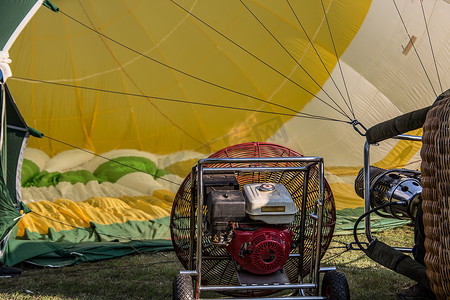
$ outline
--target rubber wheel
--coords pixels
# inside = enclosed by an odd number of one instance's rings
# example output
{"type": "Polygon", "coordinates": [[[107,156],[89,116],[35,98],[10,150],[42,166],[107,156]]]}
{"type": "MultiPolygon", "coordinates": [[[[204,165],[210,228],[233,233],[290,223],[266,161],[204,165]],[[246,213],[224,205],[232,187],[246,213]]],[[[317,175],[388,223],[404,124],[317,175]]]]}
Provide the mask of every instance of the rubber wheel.
{"type": "Polygon", "coordinates": [[[173,299],[176,300],[193,300],[194,298],[194,294],[191,276],[184,274],[181,274],[177,275],[173,282],[173,299]]]}
{"type": "Polygon", "coordinates": [[[321,287],[322,296],[326,296],[329,300],[345,300],[350,299],[350,292],[348,282],[344,274],[341,272],[334,270],[325,273],[322,283],[322,289],[321,287]]]}

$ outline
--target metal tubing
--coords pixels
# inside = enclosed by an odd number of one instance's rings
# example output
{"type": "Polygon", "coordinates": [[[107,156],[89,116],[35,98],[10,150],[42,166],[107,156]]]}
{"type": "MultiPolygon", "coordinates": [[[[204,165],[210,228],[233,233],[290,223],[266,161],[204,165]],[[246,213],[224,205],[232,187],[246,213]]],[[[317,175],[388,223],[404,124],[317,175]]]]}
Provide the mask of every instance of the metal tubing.
{"type": "Polygon", "coordinates": [[[197,163],[201,165],[206,164],[216,164],[225,163],[223,164],[230,163],[228,164],[235,163],[254,163],[287,162],[300,162],[315,163],[322,162],[324,158],[318,157],[312,157],[305,156],[301,157],[267,157],[245,158],[208,158],[199,160],[197,163]]]}
{"type": "MultiPolygon", "coordinates": [[[[192,188],[197,190],[197,217],[196,222],[197,226],[196,255],[192,260],[195,258],[195,269],[188,273],[197,277],[197,282],[195,290],[195,295],[200,298],[200,291],[220,291],[243,290],[262,290],[285,289],[315,289],[317,296],[319,293],[318,288],[320,264],[321,242],[321,231],[323,215],[324,189],[324,173],[323,158],[319,157],[281,157],[271,158],[266,157],[262,158],[211,158],[199,160],[196,166],[192,170],[193,184],[192,188]],[[206,173],[217,173],[233,171],[248,172],[284,172],[288,171],[301,172],[308,172],[309,168],[319,163],[319,198],[317,201],[319,204],[318,224],[319,228],[317,239],[316,265],[314,269],[315,275],[315,283],[305,284],[270,285],[256,286],[202,286],[201,281],[202,255],[202,236],[203,214],[204,191],[203,184],[203,175],[206,173]],[[203,165],[210,164],[222,164],[243,163],[279,163],[282,162],[303,162],[309,164],[304,167],[272,167],[268,168],[259,166],[253,167],[235,167],[231,166],[227,168],[210,168],[203,165]],[[195,185],[195,176],[197,180],[197,184],[195,185]]],[[[326,299],[323,297],[290,297],[290,299],[326,299]]],[[[305,214],[302,218],[306,218],[306,211],[301,214],[305,214]]]]}
{"type": "Polygon", "coordinates": [[[204,255],[203,254],[202,259],[207,260],[231,260],[231,257],[229,256],[208,256],[204,255]]]}
{"type": "Polygon", "coordinates": [[[304,244],[305,234],[306,213],[307,193],[309,178],[309,174],[310,170],[308,167],[305,173],[304,171],[303,190],[301,209],[300,232],[298,244],[298,248],[300,257],[298,263],[298,281],[299,283],[303,283],[303,272],[304,244]]]}
{"type": "Polygon", "coordinates": [[[194,270],[194,252],[195,246],[194,248],[195,232],[195,193],[196,193],[195,189],[195,185],[196,179],[195,181],[196,171],[196,166],[193,166],[191,172],[191,202],[190,227],[190,231],[189,252],[189,270],[194,270]]]}
{"type": "Polygon", "coordinates": [[[412,248],[400,247],[391,247],[394,248],[396,250],[397,250],[404,253],[412,253],[412,248]]]}
{"type": "MultiPolygon", "coordinates": [[[[316,248],[315,267],[314,281],[316,286],[319,287],[320,274],[319,273],[320,267],[321,245],[322,236],[323,216],[324,194],[324,166],[323,162],[318,163],[319,173],[319,196],[317,201],[318,207],[318,211],[317,234],[317,244],[316,248]]],[[[318,288],[316,289],[316,296],[319,293],[318,288]]]]}
{"type": "MultiPolygon", "coordinates": [[[[275,297],[267,298],[265,297],[260,299],[269,300],[279,300],[294,299],[311,300],[315,300],[328,299],[327,297],[323,296],[292,296],[288,297],[284,296],[286,297],[275,297]]],[[[255,298],[237,298],[240,300],[255,300],[255,298]]],[[[214,298],[208,299],[210,298],[201,298],[204,300],[213,300],[214,298]]],[[[235,298],[219,298],[223,300],[226,299],[237,299],[235,298]]]]}
{"type": "Polygon", "coordinates": [[[204,168],[204,173],[221,173],[228,172],[231,170],[238,172],[275,172],[304,171],[306,170],[306,167],[234,167],[232,168],[204,168]]]}
{"type": "Polygon", "coordinates": [[[203,199],[204,195],[203,182],[203,166],[200,164],[198,164],[197,175],[198,175],[197,182],[197,238],[196,265],[196,269],[198,273],[197,278],[196,291],[195,295],[198,295],[200,298],[201,282],[201,273],[202,251],[202,230],[203,208],[203,199]]]}
{"type": "MultiPolygon", "coordinates": [[[[370,144],[366,141],[364,149],[364,192],[365,212],[368,212],[370,209],[370,172],[369,174],[370,166],[370,144]]],[[[374,239],[371,233],[370,214],[368,214],[365,218],[365,233],[367,238],[369,242],[372,242],[374,239]]]]}
{"type": "Polygon", "coordinates": [[[322,273],[332,271],[334,271],[338,268],[334,267],[321,267],[319,271],[320,272],[322,273]]]}
{"type": "Polygon", "coordinates": [[[393,139],[407,140],[412,141],[420,141],[420,142],[422,141],[422,137],[421,136],[417,136],[401,134],[401,135],[394,136],[393,139]]]}
{"type": "MultiPolygon", "coordinates": [[[[370,171],[370,144],[366,141],[364,148],[364,192],[365,212],[367,212],[371,209],[370,206],[370,174],[369,169],[370,171]]],[[[365,218],[365,233],[367,238],[369,242],[373,242],[374,238],[371,233],[371,228],[370,213],[365,218]]],[[[391,138],[396,139],[413,141],[417,141],[421,142],[423,137],[417,136],[401,134],[391,138]]],[[[406,248],[403,248],[406,252],[410,251],[406,248]]]]}
{"type": "Polygon", "coordinates": [[[317,241],[317,236],[316,236],[317,232],[317,221],[318,219],[317,214],[318,206],[317,201],[315,201],[314,206],[314,210],[315,216],[312,212],[309,217],[313,219],[313,224],[314,224],[311,237],[312,244],[311,261],[309,273],[309,278],[312,283],[314,280],[314,264],[312,263],[313,259],[315,262],[315,254],[317,250],[317,245],[313,242],[315,237],[317,241]]]}
{"type": "Polygon", "coordinates": [[[187,275],[194,276],[198,275],[198,272],[196,271],[190,270],[186,270],[184,271],[180,271],[179,274],[183,274],[187,275]]]}
{"type": "Polygon", "coordinates": [[[250,290],[273,290],[296,289],[313,289],[318,287],[314,284],[280,284],[278,285],[251,285],[229,286],[203,286],[199,289],[202,291],[229,291],[250,290]]]}

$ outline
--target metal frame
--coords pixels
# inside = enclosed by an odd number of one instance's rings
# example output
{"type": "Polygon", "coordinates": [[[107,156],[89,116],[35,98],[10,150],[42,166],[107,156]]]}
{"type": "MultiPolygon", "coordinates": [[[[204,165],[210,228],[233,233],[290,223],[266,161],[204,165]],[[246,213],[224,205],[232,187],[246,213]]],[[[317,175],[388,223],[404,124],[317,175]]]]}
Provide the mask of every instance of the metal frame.
{"type": "MultiPolygon", "coordinates": [[[[366,141],[364,148],[364,201],[365,203],[364,208],[367,213],[370,209],[370,192],[365,192],[370,190],[370,176],[369,172],[370,162],[370,144],[366,141]]],[[[365,233],[367,238],[369,242],[373,242],[374,238],[371,233],[370,213],[365,218],[365,233]]],[[[404,135],[403,134],[392,137],[394,139],[414,141],[422,141],[422,136],[404,135]]],[[[412,250],[408,248],[396,247],[397,250],[404,252],[411,252],[412,250]]]]}
{"type": "MultiPolygon", "coordinates": [[[[215,158],[201,159],[192,169],[191,175],[192,181],[192,196],[196,193],[196,197],[192,197],[191,218],[190,246],[189,255],[189,264],[190,270],[180,272],[180,274],[186,274],[196,277],[196,286],[194,291],[196,299],[200,299],[201,292],[206,291],[224,291],[247,290],[276,290],[293,289],[299,291],[306,289],[315,290],[315,296],[299,296],[283,297],[282,299],[327,299],[324,297],[319,296],[319,288],[320,272],[328,271],[336,268],[320,268],[321,241],[322,237],[321,233],[323,224],[324,186],[324,169],[323,158],[319,157],[278,157],[272,158],[265,157],[261,158],[215,158]],[[315,215],[312,215],[317,226],[313,227],[317,230],[316,244],[313,251],[314,263],[310,277],[311,283],[303,283],[303,279],[300,271],[298,284],[262,285],[216,286],[203,286],[201,282],[202,256],[202,236],[203,214],[199,213],[195,216],[196,207],[203,207],[204,201],[203,174],[222,173],[231,171],[240,172],[283,172],[288,171],[305,173],[305,179],[307,178],[310,170],[314,165],[318,165],[319,185],[319,195],[315,205],[315,215]],[[272,163],[288,163],[291,162],[301,162],[308,164],[304,167],[268,167],[260,166],[257,164],[272,163]],[[229,167],[213,168],[207,167],[208,164],[229,164],[229,167]],[[254,164],[256,166],[244,167],[233,167],[233,164],[243,164],[241,163],[254,164]],[[195,233],[197,236],[194,255],[194,243],[195,233]]],[[[304,235],[302,231],[299,237],[299,255],[303,257],[303,247],[304,235]]],[[[304,223],[306,219],[306,209],[302,209],[301,214],[301,226],[305,227],[304,223]]],[[[303,190],[307,191],[308,180],[303,180],[303,190]]],[[[306,193],[304,191],[302,203],[306,204],[306,193]]],[[[302,267],[303,260],[299,258],[299,268],[302,267]]],[[[266,299],[280,299],[282,298],[263,298],[266,299]]],[[[303,295],[301,291],[299,295],[303,295]]]]}

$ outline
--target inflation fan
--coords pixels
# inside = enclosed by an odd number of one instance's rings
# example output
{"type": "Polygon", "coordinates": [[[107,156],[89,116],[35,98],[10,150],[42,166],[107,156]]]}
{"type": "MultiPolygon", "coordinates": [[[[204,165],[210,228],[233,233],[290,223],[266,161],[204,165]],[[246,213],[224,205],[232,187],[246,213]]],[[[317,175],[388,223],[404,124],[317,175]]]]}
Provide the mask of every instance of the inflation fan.
{"type": "Polygon", "coordinates": [[[291,296],[300,297],[310,295],[318,297],[313,299],[326,299],[333,295],[334,299],[347,299],[349,294],[347,282],[344,275],[333,268],[320,268],[320,261],[329,245],[333,234],[336,216],[333,196],[330,188],[323,175],[323,159],[318,157],[305,157],[290,149],[274,144],[253,142],[228,147],[198,162],[179,188],[172,208],[170,229],[175,252],[186,271],[181,271],[174,282],[174,299],[187,299],[200,298],[201,292],[212,291],[232,296],[245,297],[257,297],[266,296],[282,290],[292,290],[291,296]],[[319,287],[319,272],[326,272],[320,294],[319,287]],[[199,205],[202,213],[198,214],[199,205]]]}

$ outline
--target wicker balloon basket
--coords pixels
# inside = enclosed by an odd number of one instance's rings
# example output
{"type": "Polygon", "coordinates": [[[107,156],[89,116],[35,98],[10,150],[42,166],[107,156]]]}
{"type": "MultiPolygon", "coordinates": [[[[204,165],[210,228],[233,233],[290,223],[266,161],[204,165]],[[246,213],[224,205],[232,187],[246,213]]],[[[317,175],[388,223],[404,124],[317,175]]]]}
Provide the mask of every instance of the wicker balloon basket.
{"type": "Polygon", "coordinates": [[[421,170],[422,174],[423,198],[423,202],[422,206],[424,214],[423,220],[426,238],[425,243],[426,254],[425,258],[425,262],[427,269],[427,275],[430,281],[432,289],[438,299],[450,299],[450,89],[439,96],[433,106],[428,113],[423,129],[423,144],[421,152],[422,162],[421,170]]]}

